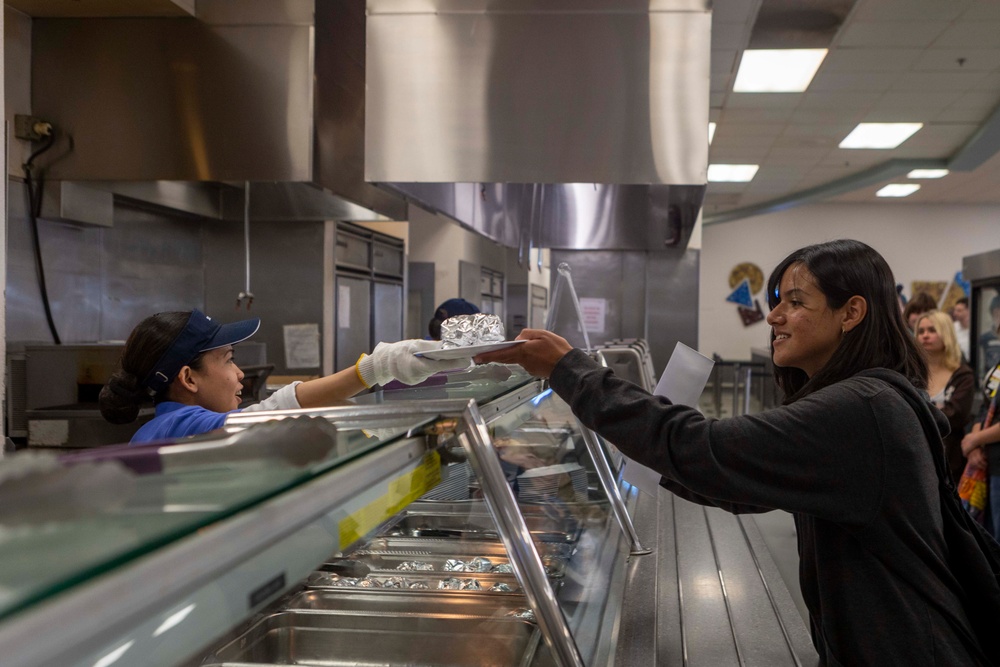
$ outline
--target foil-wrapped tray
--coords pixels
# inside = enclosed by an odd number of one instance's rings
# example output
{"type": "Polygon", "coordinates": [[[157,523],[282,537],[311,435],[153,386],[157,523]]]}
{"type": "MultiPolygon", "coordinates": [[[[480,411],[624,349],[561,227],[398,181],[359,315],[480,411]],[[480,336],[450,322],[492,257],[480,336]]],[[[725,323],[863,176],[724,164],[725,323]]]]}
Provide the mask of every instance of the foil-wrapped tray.
{"type": "Polygon", "coordinates": [[[441,323],[441,335],[442,349],[446,349],[501,342],[505,340],[505,329],[501,318],[496,315],[481,313],[476,314],[452,316],[441,323]]]}
{"type": "MultiPolygon", "coordinates": [[[[494,521],[489,514],[460,514],[414,511],[407,509],[383,525],[376,535],[380,536],[444,538],[483,540],[500,540],[494,521]]],[[[580,526],[572,516],[554,518],[538,514],[534,514],[523,517],[535,542],[575,543],[580,534],[580,526]]]]}
{"type": "MultiPolygon", "coordinates": [[[[318,571],[308,575],[304,585],[310,589],[334,589],[347,591],[360,590],[364,592],[395,592],[420,593],[425,591],[448,592],[458,591],[497,595],[524,594],[513,574],[489,573],[407,571],[405,572],[373,572],[363,578],[357,579],[337,575],[329,572],[318,571]]],[[[557,586],[558,580],[553,580],[553,585],[557,586]]]]}

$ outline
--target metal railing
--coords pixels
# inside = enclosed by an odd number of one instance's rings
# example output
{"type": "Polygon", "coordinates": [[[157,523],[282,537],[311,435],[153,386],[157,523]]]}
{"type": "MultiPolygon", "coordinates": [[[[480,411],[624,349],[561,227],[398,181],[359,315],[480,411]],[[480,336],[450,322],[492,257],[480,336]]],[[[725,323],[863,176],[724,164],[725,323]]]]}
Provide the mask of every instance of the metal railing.
{"type": "Polygon", "coordinates": [[[773,392],[773,382],[763,363],[740,360],[726,360],[713,353],[714,366],[706,390],[711,396],[712,416],[718,418],[723,416],[723,396],[731,401],[731,412],[727,416],[736,416],[757,411],[768,405],[768,392],[773,392]]]}

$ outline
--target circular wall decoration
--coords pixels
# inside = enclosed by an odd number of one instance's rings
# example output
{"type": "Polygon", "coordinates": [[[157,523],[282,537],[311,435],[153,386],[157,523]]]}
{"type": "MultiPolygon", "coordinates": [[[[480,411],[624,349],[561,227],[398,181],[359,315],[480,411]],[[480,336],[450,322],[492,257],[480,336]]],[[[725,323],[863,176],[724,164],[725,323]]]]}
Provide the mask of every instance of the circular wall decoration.
{"type": "Polygon", "coordinates": [[[732,269],[729,275],[729,284],[730,288],[735,288],[744,280],[748,280],[752,294],[756,294],[763,288],[764,280],[764,276],[762,271],[756,264],[749,262],[745,262],[737,265],[732,269]]]}

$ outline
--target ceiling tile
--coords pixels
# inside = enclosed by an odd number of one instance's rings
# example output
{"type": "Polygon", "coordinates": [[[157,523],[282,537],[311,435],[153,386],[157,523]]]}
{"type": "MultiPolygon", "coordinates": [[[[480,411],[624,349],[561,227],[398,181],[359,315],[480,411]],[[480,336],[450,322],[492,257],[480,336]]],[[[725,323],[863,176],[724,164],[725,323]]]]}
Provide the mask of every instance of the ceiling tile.
{"type": "Polygon", "coordinates": [[[953,93],[945,93],[897,92],[887,92],[871,108],[864,118],[865,122],[928,122],[956,101],[960,95],[953,93]]]}
{"type": "Polygon", "coordinates": [[[766,162],[767,166],[788,166],[800,169],[813,166],[819,163],[823,157],[823,153],[818,152],[814,147],[805,147],[797,145],[789,146],[785,145],[779,146],[780,140],[775,142],[775,147],[772,148],[767,157],[766,162]]]}
{"type": "Polygon", "coordinates": [[[868,72],[856,73],[825,71],[821,70],[814,78],[809,87],[808,92],[842,92],[846,91],[869,92],[882,92],[888,89],[898,78],[898,73],[892,72],[868,72]]]}
{"type": "Polygon", "coordinates": [[[908,70],[921,56],[925,52],[917,48],[840,48],[828,54],[821,66],[824,71],[839,72],[887,72],[908,70]]]}
{"type": "Polygon", "coordinates": [[[752,2],[745,0],[714,0],[712,15],[713,26],[722,23],[737,23],[743,25],[750,24],[755,17],[759,8],[761,2],[752,2]]]}
{"type": "Polygon", "coordinates": [[[984,79],[985,74],[981,72],[907,72],[901,74],[896,82],[891,86],[890,90],[897,91],[909,91],[964,92],[975,89],[978,83],[984,79]]]}
{"type": "Polygon", "coordinates": [[[719,122],[746,124],[780,122],[787,121],[794,111],[794,106],[771,108],[756,108],[752,107],[740,108],[734,108],[727,105],[722,110],[719,122]]]}
{"type": "Polygon", "coordinates": [[[711,48],[714,50],[729,50],[738,49],[742,50],[746,46],[750,30],[749,26],[743,24],[725,23],[713,23],[711,37],[711,48]]]}
{"type": "Polygon", "coordinates": [[[960,20],[967,21],[1000,21],[1000,4],[994,0],[978,0],[969,4],[962,16],[960,20]]]}
{"type": "Polygon", "coordinates": [[[987,47],[1000,48],[1000,21],[964,21],[953,24],[934,41],[934,47],[951,47],[960,48],[964,46],[973,45],[979,48],[987,47]]]}
{"type": "Polygon", "coordinates": [[[1000,67],[1000,49],[960,48],[934,48],[921,53],[914,64],[912,70],[919,71],[978,72],[995,70],[1000,67]],[[959,59],[963,59],[962,65],[958,63],[959,59]]]}
{"type": "Polygon", "coordinates": [[[711,71],[713,76],[719,73],[728,74],[735,73],[736,69],[737,50],[717,50],[711,51],[711,71]]]}
{"type": "MultiPolygon", "coordinates": [[[[845,26],[836,41],[838,47],[871,47],[875,48],[896,47],[929,47],[939,35],[949,28],[949,23],[936,21],[892,22],[888,21],[868,22],[853,21],[845,26]]],[[[946,3],[952,0],[941,0],[946,3]]]]}
{"type": "Polygon", "coordinates": [[[985,120],[1000,102],[997,92],[970,92],[959,96],[954,103],[947,107],[932,119],[933,122],[970,123],[979,123],[985,120]]]}
{"type": "Polygon", "coordinates": [[[852,19],[860,21],[894,21],[905,22],[911,19],[922,21],[953,21],[974,4],[974,0],[861,0],[856,7],[852,15],[852,19]]]}

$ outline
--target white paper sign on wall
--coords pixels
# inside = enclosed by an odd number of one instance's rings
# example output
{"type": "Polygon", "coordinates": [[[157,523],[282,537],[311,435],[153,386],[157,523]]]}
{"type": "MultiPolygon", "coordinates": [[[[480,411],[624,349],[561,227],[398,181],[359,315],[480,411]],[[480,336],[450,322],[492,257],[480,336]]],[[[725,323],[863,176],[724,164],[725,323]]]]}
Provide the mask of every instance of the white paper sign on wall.
{"type": "Polygon", "coordinates": [[[602,298],[579,298],[585,328],[589,332],[604,333],[606,324],[607,300],[602,298]]]}

